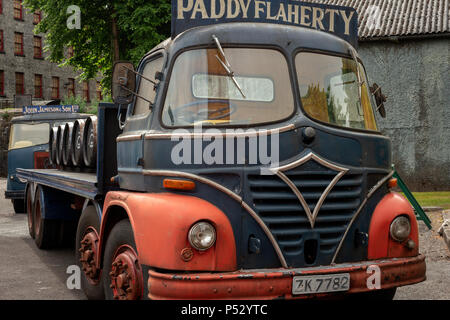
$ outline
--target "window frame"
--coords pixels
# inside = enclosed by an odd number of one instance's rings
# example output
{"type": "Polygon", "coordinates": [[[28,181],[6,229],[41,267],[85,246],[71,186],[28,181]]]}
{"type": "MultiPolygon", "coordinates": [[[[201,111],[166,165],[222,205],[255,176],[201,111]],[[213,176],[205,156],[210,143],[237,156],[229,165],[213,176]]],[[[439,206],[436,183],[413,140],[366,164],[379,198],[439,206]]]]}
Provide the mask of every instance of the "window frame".
{"type": "Polygon", "coordinates": [[[39,98],[43,99],[43,75],[41,74],[35,74],[34,83],[34,96],[35,98],[39,98]],[[38,86],[37,79],[40,79],[40,86],[38,86]],[[37,89],[39,89],[39,94],[35,94],[37,93],[37,89]]]}
{"type": "Polygon", "coordinates": [[[24,53],[24,34],[19,32],[14,32],[14,55],[17,56],[25,56],[24,53]],[[17,46],[20,46],[20,52],[17,52],[17,46]],[[17,36],[19,36],[20,42],[17,42],[17,36]]]}
{"type": "Polygon", "coordinates": [[[55,99],[60,99],[60,78],[55,76],[52,76],[51,89],[52,89],[51,98],[52,99],[57,100],[55,99]],[[55,79],[57,79],[57,85],[55,88],[55,79]],[[54,91],[56,88],[56,92],[57,96],[54,95],[54,91]]]}
{"type": "MultiPolygon", "coordinates": [[[[147,64],[160,58],[163,59],[163,70],[160,71],[162,72],[165,68],[167,61],[167,57],[165,51],[161,49],[144,58],[144,59],[140,64],[138,68],[138,73],[143,74],[145,68],[147,64]]],[[[137,100],[137,96],[134,96],[133,102],[129,112],[128,117],[134,118],[139,117],[147,116],[153,113],[152,108],[148,108],[150,109],[144,113],[138,114],[134,114],[136,106],[137,100]]],[[[142,79],[142,77],[136,75],[137,79],[136,84],[136,93],[139,94],[140,87],[142,79]]],[[[155,93],[155,98],[153,104],[155,107],[157,98],[160,89],[159,85],[155,93]]]]}
{"type": "MultiPolygon", "coordinates": [[[[250,49],[273,50],[279,52],[285,60],[288,71],[288,76],[291,87],[291,91],[293,100],[293,110],[290,115],[280,120],[257,123],[258,124],[238,125],[231,124],[229,125],[221,125],[220,127],[208,124],[203,124],[202,127],[207,128],[221,129],[240,128],[246,129],[251,128],[266,127],[272,125],[285,123],[294,118],[297,113],[298,115],[298,105],[296,99],[297,94],[296,92],[297,88],[296,75],[291,66],[292,60],[290,53],[283,48],[277,45],[263,44],[265,45],[257,44],[248,44],[244,43],[240,44],[232,44],[222,43],[222,49],[250,49]]],[[[170,83],[172,77],[173,69],[178,58],[182,54],[188,51],[197,50],[217,49],[216,45],[199,45],[196,46],[185,48],[178,51],[171,59],[166,76],[164,90],[162,96],[158,118],[159,118],[159,123],[161,127],[168,130],[187,129],[193,129],[195,126],[168,126],[164,124],[162,117],[170,83]]]]}
{"type": "Polygon", "coordinates": [[[23,16],[23,5],[21,0],[14,0],[13,5],[13,15],[15,20],[20,21],[24,21],[23,16]],[[18,16],[16,14],[18,10],[20,10],[18,16]],[[16,6],[19,5],[19,7],[16,6]]]}
{"type": "Polygon", "coordinates": [[[69,97],[74,97],[76,94],[76,89],[75,91],[76,86],[75,83],[75,79],[73,78],[68,78],[69,85],[67,87],[67,92],[69,97]]]}
{"type": "Polygon", "coordinates": [[[88,80],[84,81],[83,82],[83,88],[82,86],[83,98],[87,103],[91,102],[90,95],[90,81],[88,80]]]}
{"type": "Polygon", "coordinates": [[[42,11],[40,10],[36,10],[33,14],[33,24],[35,25],[39,24],[42,20],[42,11]]]}
{"type": "Polygon", "coordinates": [[[0,30],[0,53],[5,53],[4,42],[4,30],[2,30],[4,29],[0,30]]]}
{"type": "Polygon", "coordinates": [[[25,80],[24,73],[22,72],[16,72],[15,75],[15,89],[16,95],[24,95],[25,93],[25,80]],[[20,79],[21,77],[21,90],[22,91],[18,92],[18,83],[19,85],[18,79],[20,79]]]}
{"type": "MultiPolygon", "coordinates": [[[[354,60],[350,54],[345,54],[341,52],[328,51],[322,50],[316,50],[303,48],[299,48],[292,53],[292,62],[295,75],[294,80],[296,84],[296,89],[298,92],[298,101],[302,114],[306,117],[312,121],[326,126],[331,127],[338,129],[364,133],[369,134],[383,135],[381,134],[376,115],[376,110],[373,105],[371,97],[370,99],[371,105],[377,130],[354,128],[342,126],[335,124],[322,121],[314,118],[308,114],[305,110],[303,106],[299,84],[299,81],[296,61],[296,57],[301,53],[313,53],[343,58],[354,60]]],[[[356,57],[358,61],[363,68],[366,77],[367,79],[367,73],[363,62],[360,57],[356,57]]],[[[369,94],[370,95],[369,83],[367,83],[369,94]]],[[[366,82],[369,82],[368,78],[366,82]]]]}
{"type": "Polygon", "coordinates": [[[34,56],[35,59],[43,59],[42,41],[42,37],[38,36],[33,36],[33,40],[34,56]],[[38,41],[39,46],[36,46],[36,41],[38,41]],[[36,54],[36,50],[38,49],[39,50],[38,54],[36,54]]]}
{"type": "Polygon", "coordinates": [[[4,97],[5,95],[5,76],[4,78],[5,73],[4,70],[0,70],[0,96],[4,97]]]}

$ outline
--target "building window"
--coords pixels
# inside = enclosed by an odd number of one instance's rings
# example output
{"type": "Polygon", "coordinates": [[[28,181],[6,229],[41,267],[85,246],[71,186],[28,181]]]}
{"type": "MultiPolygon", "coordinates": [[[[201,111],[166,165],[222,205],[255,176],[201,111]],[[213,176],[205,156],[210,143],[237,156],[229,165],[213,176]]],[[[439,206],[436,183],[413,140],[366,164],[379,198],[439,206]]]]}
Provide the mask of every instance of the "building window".
{"type": "Polygon", "coordinates": [[[86,102],[90,102],[90,96],[89,85],[89,81],[84,81],[83,84],[83,98],[84,98],[86,102]]]}
{"type": "Polygon", "coordinates": [[[71,78],[69,78],[68,81],[69,82],[68,85],[67,89],[68,91],[68,95],[69,97],[74,96],[75,96],[75,79],[71,78]]]}
{"type": "Polygon", "coordinates": [[[0,70],[0,96],[4,96],[4,82],[5,84],[4,77],[4,71],[2,70],[0,70]]]}
{"type": "Polygon", "coordinates": [[[4,35],[3,30],[0,30],[0,52],[4,52],[4,35]]]}
{"type": "Polygon", "coordinates": [[[67,54],[68,52],[68,58],[72,58],[74,55],[74,51],[72,46],[69,46],[68,49],[67,54]]]}
{"type": "Polygon", "coordinates": [[[0,0],[0,14],[4,13],[3,12],[3,7],[2,0],[0,0]]]}
{"type": "Polygon", "coordinates": [[[37,36],[34,36],[34,58],[42,58],[42,38],[37,36]]]}
{"type": "Polygon", "coordinates": [[[42,18],[42,14],[40,10],[38,10],[34,12],[34,18],[33,23],[36,25],[40,23],[42,18]]]}
{"type": "Polygon", "coordinates": [[[23,33],[17,33],[16,31],[15,36],[15,55],[22,56],[24,55],[23,46],[23,33]]]}
{"type": "Polygon", "coordinates": [[[23,95],[25,91],[24,88],[24,73],[17,73],[15,74],[16,82],[16,95],[23,95]]]}
{"type": "Polygon", "coordinates": [[[14,0],[14,19],[19,20],[23,20],[23,10],[22,1],[20,0],[14,0]]]}
{"type": "Polygon", "coordinates": [[[102,91],[101,85],[99,81],[97,81],[96,86],[97,99],[98,101],[102,101],[103,100],[102,91]]]}
{"type": "Polygon", "coordinates": [[[59,77],[52,77],[52,88],[51,86],[52,92],[52,99],[59,99],[59,93],[60,95],[59,88],[60,81],[59,77]]]}
{"type": "Polygon", "coordinates": [[[35,98],[43,98],[43,79],[42,75],[38,74],[35,74],[35,83],[34,87],[35,91],[35,98]]]}

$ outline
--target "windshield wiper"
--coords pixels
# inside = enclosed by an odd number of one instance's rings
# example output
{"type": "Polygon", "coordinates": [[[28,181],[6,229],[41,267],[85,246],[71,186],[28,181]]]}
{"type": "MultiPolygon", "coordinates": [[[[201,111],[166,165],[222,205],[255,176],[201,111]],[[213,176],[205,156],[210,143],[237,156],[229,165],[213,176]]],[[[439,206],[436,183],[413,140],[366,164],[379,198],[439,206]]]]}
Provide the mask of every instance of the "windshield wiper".
{"type": "Polygon", "coordinates": [[[234,70],[233,72],[232,67],[227,58],[222,47],[218,38],[214,35],[212,36],[214,40],[219,51],[225,61],[223,61],[217,54],[216,57],[219,62],[223,67],[227,73],[228,77],[230,77],[237,88],[245,100],[247,98],[246,97],[241,87],[238,83],[235,77],[234,70]]]}

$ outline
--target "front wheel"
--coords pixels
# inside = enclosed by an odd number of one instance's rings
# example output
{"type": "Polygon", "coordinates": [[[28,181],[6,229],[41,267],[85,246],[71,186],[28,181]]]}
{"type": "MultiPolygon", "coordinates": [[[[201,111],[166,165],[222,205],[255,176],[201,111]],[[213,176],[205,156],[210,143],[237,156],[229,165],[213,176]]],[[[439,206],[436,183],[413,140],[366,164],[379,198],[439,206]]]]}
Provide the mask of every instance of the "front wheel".
{"type": "Polygon", "coordinates": [[[104,287],[106,300],[139,300],[143,298],[144,287],[143,282],[143,273],[139,262],[133,233],[131,225],[128,220],[122,220],[113,227],[107,241],[104,255],[103,274],[102,279],[104,287]]]}
{"type": "Polygon", "coordinates": [[[98,248],[99,240],[100,220],[94,206],[87,206],[83,211],[79,221],[76,236],[76,261],[78,265],[83,272],[81,278],[81,286],[88,299],[93,300],[103,300],[105,296],[100,276],[101,276],[101,271],[97,266],[98,248]]]}

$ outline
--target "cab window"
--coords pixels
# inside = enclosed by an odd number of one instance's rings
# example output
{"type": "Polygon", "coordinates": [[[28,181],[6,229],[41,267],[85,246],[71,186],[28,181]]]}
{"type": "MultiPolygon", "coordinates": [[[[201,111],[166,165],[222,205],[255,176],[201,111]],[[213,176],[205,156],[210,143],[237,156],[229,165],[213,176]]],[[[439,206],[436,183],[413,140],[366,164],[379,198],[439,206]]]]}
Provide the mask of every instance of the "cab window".
{"type": "Polygon", "coordinates": [[[294,103],[292,89],[287,62],[283,54],[276,50],[248,48],[225,48],[224,52],[235,77],[230,76],[224,59],[218,49],[213,49],[199,49],[187,51],[178,56],[174,64],[162,115],[162,121],[165,126],[172,127],[187,127],[196,125],[211,126],[245,126],[284,120],[294,113],[294,103]]]}
{"type": "Polygon", "coordinates": [[[30,124],[13,124],[11,128],[9,146],[8,150],[11,150],[29,147],[45,144],[49,143],[49,135],[50,127],[48,123],[30,124]]]}
{"type": "Polygon", "coordinates": [[[303,110],[311,117],[317,120],[339,126],[358,129],[373,130],[377,130],[376,124],[366,77],[363,66],[352,59],[315,53],[302,52],[297,55],[295,60],[303,110]],[[358,76],[358,67],[359,69],[360,77],[365,80],[361,87],[361,94],[359,93],[358,76]]]}
{"type": "MultiPolygon", "coordinates": [[[[143,78],[140,78],[139,84],[138,97],[136,97],[134,110],[133,111],[133,115],[139,115],[144,114],[150,112],[150,104],[147,100],[152,101],[150,102],[155,103],[156,91],[154,84],[143,78]],[[139,97],[140,96],[144,97],[146,100],[139,97]]],[[[163,56],[159,56],[152,59],[145,64],[142,74],[147,78],[155,82],[158,82],[155,78],[156,73],[162,71],[164,60],[163,56]]]]}

